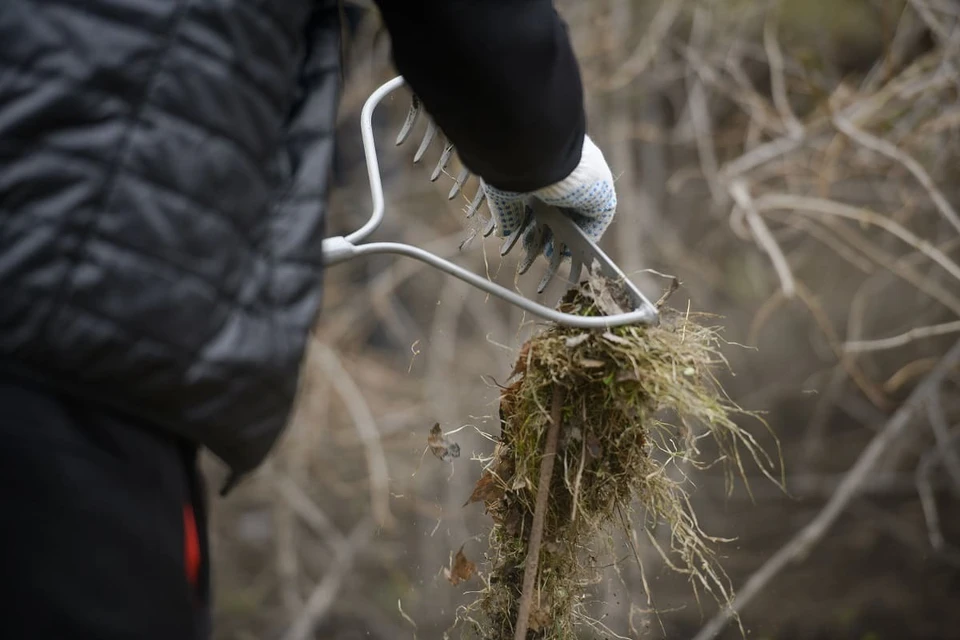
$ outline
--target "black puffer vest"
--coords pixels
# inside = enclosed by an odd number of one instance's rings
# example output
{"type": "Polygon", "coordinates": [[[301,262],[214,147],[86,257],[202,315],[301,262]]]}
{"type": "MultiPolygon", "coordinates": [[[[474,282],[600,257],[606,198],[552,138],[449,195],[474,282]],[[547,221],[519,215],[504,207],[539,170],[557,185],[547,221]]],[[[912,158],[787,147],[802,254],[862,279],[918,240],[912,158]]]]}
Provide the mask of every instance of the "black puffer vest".
{"type": "Polygon", "coordinates": [[[239,474],[258,466],[278,436],[292,407],[304,347],[319,304],[321,248],[339,83],[339,20],[336,0],[0,0],[0,372],[31,378],[54,389],[96,401],[206,446],[239,474]]]}

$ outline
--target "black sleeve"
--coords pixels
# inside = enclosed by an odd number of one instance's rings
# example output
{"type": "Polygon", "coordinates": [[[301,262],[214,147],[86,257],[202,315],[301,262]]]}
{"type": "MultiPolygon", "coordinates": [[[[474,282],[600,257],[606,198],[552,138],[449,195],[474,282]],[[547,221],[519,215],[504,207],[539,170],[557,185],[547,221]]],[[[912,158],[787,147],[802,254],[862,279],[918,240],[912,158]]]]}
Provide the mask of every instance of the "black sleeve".
{"type": "Polygon", "coordinates": [[[579,68],[566,29],[551,0],[376,0],[392,42],[394,64],[441,129],[454,144],[461,159],[468,168],[494,186],[505,190],[531,191],[565,178],[579,163],[585,128],[583,92],[579,68]]]}

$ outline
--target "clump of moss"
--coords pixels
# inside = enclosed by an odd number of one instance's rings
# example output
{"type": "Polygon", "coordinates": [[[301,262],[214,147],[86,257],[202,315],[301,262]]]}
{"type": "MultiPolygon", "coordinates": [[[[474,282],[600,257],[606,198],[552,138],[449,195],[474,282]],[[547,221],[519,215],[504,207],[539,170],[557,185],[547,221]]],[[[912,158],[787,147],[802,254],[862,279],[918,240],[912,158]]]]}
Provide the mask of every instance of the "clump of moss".
{"type": "MultiPolygon", "coordinates": [[[[681,462],[703,467],[718,462],[704,460],[699,444],[704,436],[715,440],[731,481],[735,472],[744,473],[744,458],[752,458],[767,472],[773,465],[753,437],[734,422],[735,415],[748,415],[724,395],[713,371],[724,362],[718,329],[698,324],[699,317],[662,308],[660,326],[626,326],[598,332],[549,325],[523,345],[500,402],[501,436],[470,501],[482,501],[493,520],[485,588],[467,614],[485,640],[513,640],[517,614],[553,389],[560,385],[564,399],[560,434],[550,490],[529,638],[559,640],[580,637],[581,600],[586,587],[595,580],[596,543],[615,527],[632,537],[635,528],[657,547],[670,568],[688,574],[696,591],[703,589],[725,603],[733,594],[713,551],[718,540],[703,533],[689,503],[684,473],[678,481],[670,471],[681,462]],[[661,548],[651,531],[666,524],[671,532],[669,548],[661,548]]],[[[620,298],[608,283],[592,279],[567,294],[560,304],[562,310],[583,315],[599,315],[604,300],[620,298]]]]}

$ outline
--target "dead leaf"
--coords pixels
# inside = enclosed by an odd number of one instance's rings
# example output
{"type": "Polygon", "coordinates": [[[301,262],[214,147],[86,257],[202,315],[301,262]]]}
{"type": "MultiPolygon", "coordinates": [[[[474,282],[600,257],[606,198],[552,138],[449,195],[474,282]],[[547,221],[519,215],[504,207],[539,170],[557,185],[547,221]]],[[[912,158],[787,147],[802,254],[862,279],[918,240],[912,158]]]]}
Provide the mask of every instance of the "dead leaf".
{"type": "Polygon", "coordinates": [[[450,440],[444,436],[439,423],[436,423],[429,433],[428,440],[428,445],[435,456],[443,462],[449,462],[460,456],[460,448],[458,444],[450,440]]]}
{"type": "Polygon", "coordinates": [[[535,607],[531,612],[529,618],[529,627],[531,631],[537,632],[550,626],[551,622],[551,617],[549,612],[544,608],[535,606],[535,607]]]}
{"type": "Polygon", "coordinates": [[[469,580],[476,568],[475,563],[469,561],[463,553],[463,546],[458,551],[455,557],[452,568],[445,568],[444,572],[447,579],[454,587],[463,581],[469,580]]]}
{"type": "Polygon", "coordinates": [[[477,482],[471,495],[468,500],[463,506],[482,501],[487,505],[498,500],[503,496],[504,490],[498,482],[495,475],[489,471],[485,471],[477,482]]]}

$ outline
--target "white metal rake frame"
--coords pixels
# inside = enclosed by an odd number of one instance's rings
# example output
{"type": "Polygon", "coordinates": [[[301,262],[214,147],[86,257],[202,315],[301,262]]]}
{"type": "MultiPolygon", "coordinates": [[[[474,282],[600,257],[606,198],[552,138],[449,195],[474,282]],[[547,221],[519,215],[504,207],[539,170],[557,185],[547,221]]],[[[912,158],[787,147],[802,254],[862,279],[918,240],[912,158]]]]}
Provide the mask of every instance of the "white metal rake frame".
{"type": "Polygon", "coordinates": [[[599,329],[630,324],[654,324],[658,322],[658,310],[599,247],[589,239],[575,223],[557,209],[540,204],[535,199],[532,203],[537,224],[549,227],[558,249],[539,290],[554,276],[559,265],[560,247],[567,246],[571,257],[570,282],[576,283],[583,265],[599,264],[601,273],[611,279],[622,282],[634,308],[629,312],[607,316],[587,317],[562,312],[538,303],[414,245],[394,242],[372,242],[360,244],[381,225],[385,212],[384,194],[372,124],[373,111],[385,97],[405,84],[404,77],[398,76],[382,85],[372,93],[363,106],[361,114],[361,133],[368,173],[372,203],[371,216],[361,228],[347,235],[327,238],[323,241],[323,264],[330,266],[366,255],[388,253],[402,255],[418,260],[543,319],[562,325],[587,329],[599,329]]]}

